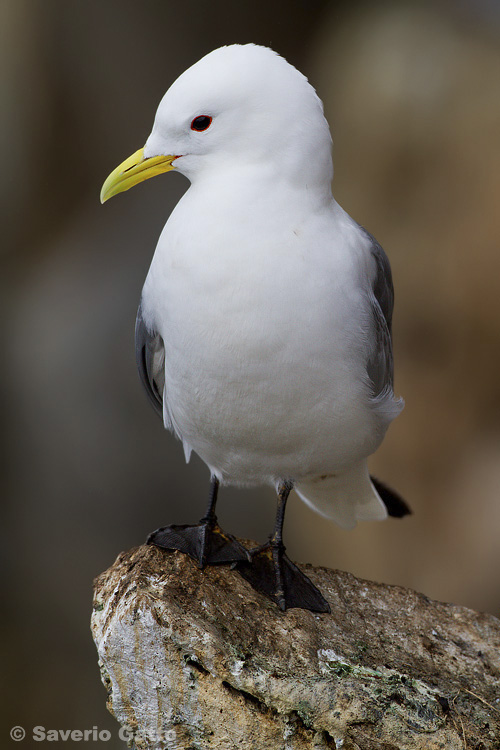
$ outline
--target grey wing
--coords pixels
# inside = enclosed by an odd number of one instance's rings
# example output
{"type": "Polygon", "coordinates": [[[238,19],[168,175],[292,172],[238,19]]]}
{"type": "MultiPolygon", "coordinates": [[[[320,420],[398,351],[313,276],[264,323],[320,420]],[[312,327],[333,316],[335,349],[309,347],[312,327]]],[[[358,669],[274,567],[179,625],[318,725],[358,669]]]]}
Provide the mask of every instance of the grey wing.
{"type": "Polygon", "coordinates": [[[383,249],[373,237],[366,232],[371,242],[370,251],[376,266],[376,272],[372,284],[371,310],[375,337],[374,345],[367,363],[367,372],[373,386],[373,394],[375,398],[381,394],[392,393],[393,379],[393,360],[391,330],[394,299],[394,293],[390,263],[383,249]]]}
{"type": "Polygon", "coordinates": [[[140,377],[150,401],[158,415],[163,419],[163,396],[165,380],[164,368],[165,354],[163,341],[160,335],[154,331],[150,331],[144,322],[140,305],[139,307],[136,320],[135,335],[136,361],[140,377]]]}

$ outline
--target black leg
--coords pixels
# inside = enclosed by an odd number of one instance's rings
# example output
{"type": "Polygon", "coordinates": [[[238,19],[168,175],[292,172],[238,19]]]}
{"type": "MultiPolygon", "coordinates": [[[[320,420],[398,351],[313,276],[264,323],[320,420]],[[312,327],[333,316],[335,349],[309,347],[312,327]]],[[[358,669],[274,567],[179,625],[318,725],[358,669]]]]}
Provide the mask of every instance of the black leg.
{"type": "Polygon", "coordinates": [[[283,482],[278,489],[278,503],[274,530],[267,543],[250,551],[251,562],[238,562],[235,566],[240,573],[256,590],[269,596],[283,611],[288,608],[297,607],[316,612],[330,612],[329,604],[314,585],[286,555],[282,538],[283,534],[283,526],[287,500],[293,485],[289,482],[283,482]]]}
{"type": "Polygon", "coordinates": [[[150,534],[147,540],[147,544],[153,544],[161,548],[171,550],[178,550],[187,554],[197,561],[201,569],[208,565],[242,561],[246,561],[250,559],[248,551],[232,536],[224,532],[218,524],[215,510],[219,486],[218,480],[213,477],[206,513],[197,525],[172,525],[160,528],[150,534]]]}

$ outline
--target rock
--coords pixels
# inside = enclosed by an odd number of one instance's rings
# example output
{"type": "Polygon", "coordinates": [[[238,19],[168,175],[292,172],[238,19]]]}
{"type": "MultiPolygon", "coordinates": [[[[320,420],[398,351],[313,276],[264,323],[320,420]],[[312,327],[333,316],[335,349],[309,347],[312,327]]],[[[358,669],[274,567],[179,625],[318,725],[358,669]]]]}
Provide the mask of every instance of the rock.
{"type": "Polygon", "coordinates": [[[414,591],[360,580],[345,572],[301,566],[330,602],[332,613],[319,615],[295,608],[282,613],[272,602],[252,589],[237,572],[223,565],[202,570],[186,555],[145,545],[121,554],[113,565],[96,579],[92,631],[99,655],[102,678],[108,692],[108,707],[137,749],[180,750],[214,748],[221,750],[317,750],[336,747],[345,750],[493,750],[500,747],[500,620],[459,606],[435,602],[414,591]]]}

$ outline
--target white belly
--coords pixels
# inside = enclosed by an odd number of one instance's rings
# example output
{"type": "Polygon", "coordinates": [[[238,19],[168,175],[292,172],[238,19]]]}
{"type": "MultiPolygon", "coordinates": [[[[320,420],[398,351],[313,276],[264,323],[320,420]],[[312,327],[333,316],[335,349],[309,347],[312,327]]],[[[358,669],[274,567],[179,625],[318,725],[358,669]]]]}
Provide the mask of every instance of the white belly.
{"type": "Polygon", "coordinates": [[[282,477],[294,479],[333,471],[369,455],[377,448],[385,431],[370,407],[365,365],[367,316],[365,295],[353,282],[358,270],[355,259],[325,254],[323,250],[288,237],[280,253],[280,243],[271,237],[272,251],[257,239],[251,249],[243,252],[239,247],[231,254],[220,252],[216,245],[178,244],[168,236],[162,236],[143,293],[143,308],[165,343],[165,397],[167,410],[175,430],[187,447],[192,448],[223,481],[235,483],[273,482],[282,477]]]}

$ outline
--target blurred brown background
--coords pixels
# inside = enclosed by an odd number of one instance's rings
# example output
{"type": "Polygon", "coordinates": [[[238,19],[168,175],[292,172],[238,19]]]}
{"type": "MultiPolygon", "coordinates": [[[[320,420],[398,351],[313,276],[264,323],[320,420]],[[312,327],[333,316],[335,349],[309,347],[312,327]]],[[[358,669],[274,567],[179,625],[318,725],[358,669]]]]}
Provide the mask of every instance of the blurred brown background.
{"type": "MultiPolygon", "coordinates": [[[[142,542],[159,524],[196,521],[203,510],[208,489],[206,468],[194,457],[186,468],[181,446],[163,430],[141,390],[134,364],[133,328],[140,291],[162,224],[188,184],[179,174],[151,181],[101,207],[97,199],[102,181],[119,162],[145,143],[160,97],[177,75],[211,49],[227,43],[252,41],[274,47],[308,76],[322,98],[334,134],[335,194],[340,203],[378,238],[391,258],[396,286],[395,326],[396,388],[407,403],[372,463],[372,471],[403,493],[415,511],[411,519],[364,525],[346,533],[313,514],[294,497],[287,516],[286,540],[291,558],[349,570],[359,576],[413,587],[430,596],[499,614],[500,448],[500,281],[500,4],[491,0],[373,3],[297,0],[181,2],[176,0],[0,0],[0,131],[4,151],[0,176],[3,243],[2,303],[3,507],[1,558],[3,574],[2,663],[5,738],[10,726],[89,729],[109,729],[114,735],[104,746],[122,748],[114,721],[107,714],[89,629],[92,577],[107,567],[121,550],[142,542]]],[[[223,490],[219,512],[225,528],[264,541],[275,513],[272,490],[223,490]]]]}

